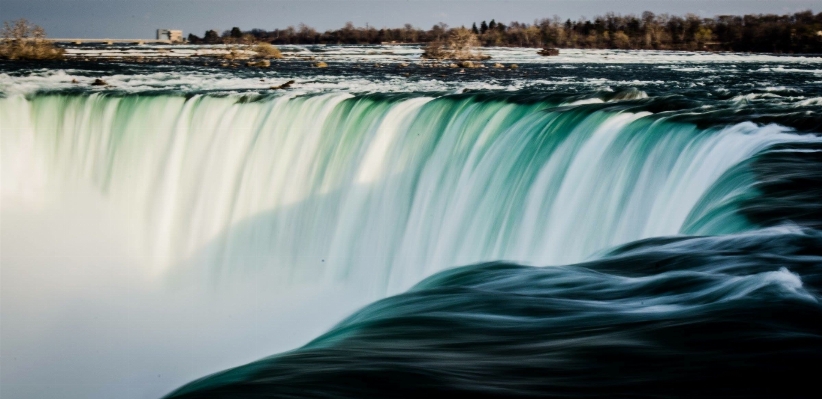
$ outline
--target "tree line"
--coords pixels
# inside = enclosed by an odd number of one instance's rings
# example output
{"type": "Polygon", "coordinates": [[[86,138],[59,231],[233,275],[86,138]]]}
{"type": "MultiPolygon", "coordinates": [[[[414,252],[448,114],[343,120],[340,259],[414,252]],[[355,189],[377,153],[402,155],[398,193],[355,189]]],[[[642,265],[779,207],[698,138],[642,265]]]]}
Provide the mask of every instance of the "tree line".
{"type": "MultiPolygon", "coordinates": [[[[704,18],[691,14],[680,16],[654,13],[647,11],[640,15],[608,13],[591,19],[563,20],[557,17],[537,20],[532,23],[511,22],[507,25],[493,20],[473,24],[470,28],[460,27],[454,29],[470,29],[477,37],[482,46],[548,47],[596,49],[711,50],[786,53],[822,53],[822,13],[814,14],[809,10],[788,15],[760,14],[756,15],[722,15],[711,18],[704,18]]],[[[215,30],[206,31],[202,38],[191,33],[187,39],[192,43],[217,44],[267,42],[273,44],[367,44],[394,43],[427,43],[444,41],[453,29],[442,22],[427,30],[407,24],[400,28],[355,27],[350,21],[343,28],[321,32],[304,24],[271,30],[255,29],[244,31],[237,27],[220,33],[215,30]]]]}

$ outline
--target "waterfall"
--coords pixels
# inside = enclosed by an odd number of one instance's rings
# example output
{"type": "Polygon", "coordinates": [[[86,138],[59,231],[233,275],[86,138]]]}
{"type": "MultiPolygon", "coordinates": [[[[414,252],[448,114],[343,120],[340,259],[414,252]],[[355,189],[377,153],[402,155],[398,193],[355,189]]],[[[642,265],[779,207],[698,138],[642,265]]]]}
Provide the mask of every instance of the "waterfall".
{"type": "Polygon", "coordinates": [[[78,185],[89,185],[137,225],[139,240],[160,275],[197,271],[215,278],[229,278],[234,273],[270,272],[274,282],[356,280],[379,295],[402,291],[429,274],[454,266],[492,260],[505,260],[537,265],[554,265],[580,261],[616,245],[653,236],[730,233],[751,228],[733,205],[752,191],[754,179],[744,168],[745,162],[772,145],[803,139],[784,127],[746,123],[714,128],[702,128],[648,112],[620,110],[593,105],[568,106],[502,96],[454,95],[435,98],[415,95],[364,95],[336,94],[270,97],[183,95],[40,95],[0,97],[3,196],[59,202],[61,193],[78,185]]]}

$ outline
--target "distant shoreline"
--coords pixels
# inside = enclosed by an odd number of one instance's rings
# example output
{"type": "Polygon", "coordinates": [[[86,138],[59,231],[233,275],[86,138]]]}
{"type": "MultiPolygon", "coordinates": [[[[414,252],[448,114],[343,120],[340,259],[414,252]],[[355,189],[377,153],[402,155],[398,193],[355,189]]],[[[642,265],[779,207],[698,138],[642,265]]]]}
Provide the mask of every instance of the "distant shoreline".
{"type": "Polygon", "coordinates": [[[719,15],[708,19],[692,14],[682,16],[644,12],[640,15],[622,15],[611,12],[589,19],[563,20],[558,17],[537,19],[530,23],[512,22],[505,24],[494,20],[474,22],[471,26],[453,27],[440,23],[426,30],[407,24],[400,28],[355,27],[351,22],[339,29],[321,32],[305,25],[268,31],[261,29],[242,30],[238,26],[220,33],[214,30],[206,31],[202,38],[190,32],[187,38],[190,43],[218,44],[222,43],[265,42],[275,45],[302,44],[329,44],[432,43],[445,41],[454,31],[467,30],[475,35],[477,44],[484,47],[509,47],[596,49],[714,51],[801,54],[822,54],[822,13],[814,14],[810,10],[784,15],[760,14],[752,15],[719,15]]]}

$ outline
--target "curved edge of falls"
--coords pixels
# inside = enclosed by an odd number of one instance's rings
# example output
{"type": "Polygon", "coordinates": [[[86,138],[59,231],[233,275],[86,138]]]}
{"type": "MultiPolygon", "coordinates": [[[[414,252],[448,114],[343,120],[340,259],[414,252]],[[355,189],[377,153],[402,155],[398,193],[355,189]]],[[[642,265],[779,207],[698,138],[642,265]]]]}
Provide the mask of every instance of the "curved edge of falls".
{"type": "Polygon", "coordinates": [[[465,95],[439,97],[326,95],[245,100],[234,96],[90,96],[55,95],[13,96],[1,99],[3,194],[59,202],[59,192],[81,184],[99,191],[138,226],[136,236],[164,274],[187,278],[192,271],[216,278],[265,271],[274,285],[350,279],[379,294],[400,292],[426,276],[452,266],[499,259],[546,266],[573,263],[620,244],[655,236],[733,233],[753,227],[738,211],[738,204],[756,193],[754,177],[745,165],[754,156],[777,144],[819,140],[814,137],[798,135],[781,126],[746,123],[703,129],[649,112],[582,106],[554,108],[557,104],[465,95]]]}

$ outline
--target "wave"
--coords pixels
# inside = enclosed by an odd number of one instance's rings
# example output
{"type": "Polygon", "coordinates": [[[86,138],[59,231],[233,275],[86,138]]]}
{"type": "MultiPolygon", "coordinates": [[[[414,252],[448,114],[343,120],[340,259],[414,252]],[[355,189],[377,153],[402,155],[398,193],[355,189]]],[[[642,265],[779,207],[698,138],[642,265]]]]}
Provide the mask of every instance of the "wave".
{"type": "Polygon", "coordinates": [[[371,304],[304,347],[200,379],[173,392],[167,398],[227,398],[300,397],[348,398],[417,397],[444,393],[481,398],[524,397],[811,397],[818,387],[807,366],[822,359],[821,293],[822,283],[822,235],[817,231],[788,226],[723,237],[675,237],[650,239],[620,248],[601,260],[568,266],[537,268],[505,263],[489,263],[449,270],[428,278],[406,293],[371,304]]]}

